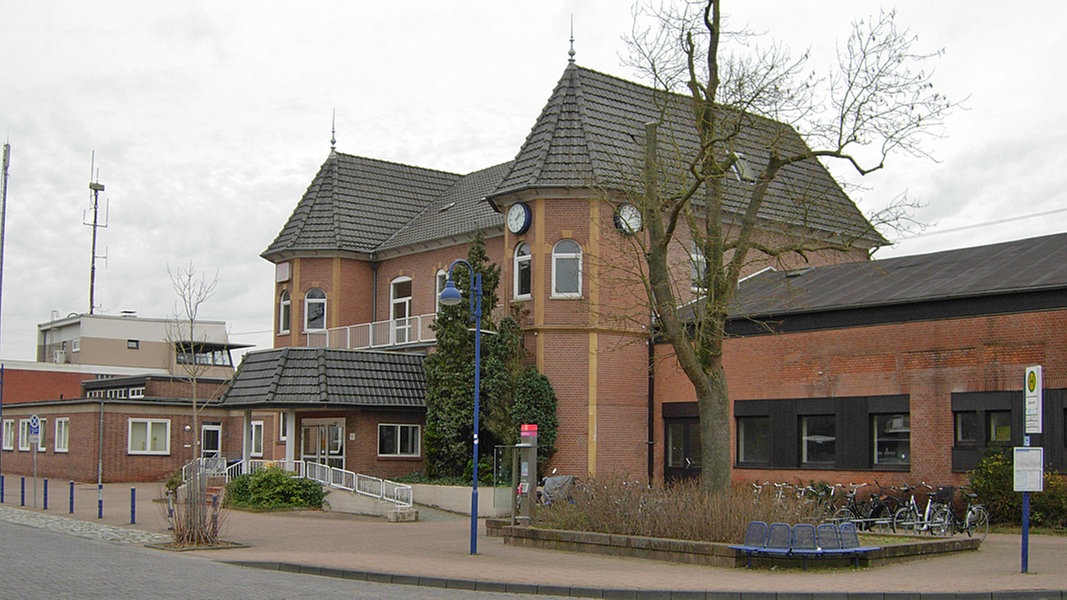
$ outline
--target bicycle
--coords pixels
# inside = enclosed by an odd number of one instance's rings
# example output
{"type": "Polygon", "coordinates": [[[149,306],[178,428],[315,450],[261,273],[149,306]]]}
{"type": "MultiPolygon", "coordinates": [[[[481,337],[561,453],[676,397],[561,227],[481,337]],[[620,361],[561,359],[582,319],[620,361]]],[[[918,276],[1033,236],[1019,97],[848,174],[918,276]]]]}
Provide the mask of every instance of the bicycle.
{"type": "Polygon", "coordinates": [[[939,509],[933,516],[933,520],[942,522],[953,533],[965,533],[970,537],[978,537],[981,541],[985,540],[989,530],[989,512],[983,505],[976,503],[977,494],[970,492],[963,492],[966,499],[966,506],[962,518],[954,508],[951,502],[939,509]]]}
{"type": "Polygon", "coordinates": [[[932,491],[934,488],[922,481],[919,486],[902,485],[902,491],[909,496],[907,502],[894,513],[893,520],[893,531],[918,532],[927,532],[935,536],[947,536],[948,524],[945,520],[935,521],[933,517],[936,511],[945,505],[935,502],[933,494],[927,493],[925,508],[921,510],[915,496],[915,491],[920,487],[924,487],[932,491]]]}

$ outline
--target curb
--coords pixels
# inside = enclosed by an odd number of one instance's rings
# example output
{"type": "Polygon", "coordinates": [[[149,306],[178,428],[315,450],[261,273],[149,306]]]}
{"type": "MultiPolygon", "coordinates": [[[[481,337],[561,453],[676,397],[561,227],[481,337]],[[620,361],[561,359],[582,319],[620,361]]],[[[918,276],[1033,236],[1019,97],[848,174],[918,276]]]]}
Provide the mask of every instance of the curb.
{"type": "Polygon", "coordinates": [[[988,592],[944,593],[868,592],[769,592],[690,590],[647,590],[548,585],[407,575],[304,565],[294,563],[266,561],[229,561],[222,560],[218,562],[249,568],[314,575],[377,583],[487,592],[626,600],[814,600],[818,599],[845,600],[1067,600],[1067,590],[1011,590],[988,592]]]}

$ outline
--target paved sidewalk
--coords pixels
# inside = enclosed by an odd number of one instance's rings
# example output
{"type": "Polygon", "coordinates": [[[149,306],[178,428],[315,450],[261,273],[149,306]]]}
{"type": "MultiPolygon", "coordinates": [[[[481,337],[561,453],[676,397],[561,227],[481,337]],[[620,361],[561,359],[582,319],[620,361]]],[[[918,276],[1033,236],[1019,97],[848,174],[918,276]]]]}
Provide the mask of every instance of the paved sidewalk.
{"type": "MultiPolygon", "coordinates": [[[[479,555],[469,556],[469,518],[426,510],[423,519],[414,523],[388,523],[384,519],[313,511],[278,513],[226,512],[223,538],[249,546],[242,549],[199,551],[190,554],[220,561],[376,581],[504,591],[613,598],[713,598],[796,597],[989,598],[1067,598],[1067,537],[1031,536],[1028,574],[1020,574],[1020,536],[991,534],[979,551],[858,570],[726,569],[579,553],[514,547],[484,536],[484,526],[479,528],[479,555]]],[[[140,533],[167,534],[162,508],[152,500],[159,497],[159,484],[111,485],[104,490],[105,519],[96,519],[96,486],[77,486],[74,519],[128,532],[128,540],[119,536],[111,541],[141,544],[140,533]],[[137,525],[129,525],[130,488],[137,491],[137,525]]],[[[10,477],[0,519],[13,512],[34,513],[47,520],[69,518],[65,497],[61,506],[51,502],[48,512],[19,507],[17,482],[13,504],[10,477]]]]}

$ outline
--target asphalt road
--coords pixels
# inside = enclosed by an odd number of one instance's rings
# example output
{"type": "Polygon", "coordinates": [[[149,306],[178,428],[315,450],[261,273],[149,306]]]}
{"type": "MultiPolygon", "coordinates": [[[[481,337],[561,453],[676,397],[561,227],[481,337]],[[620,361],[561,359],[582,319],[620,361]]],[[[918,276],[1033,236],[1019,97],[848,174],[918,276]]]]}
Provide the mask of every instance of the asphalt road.
{"type": "Polygon", "coordinates": [[[374,583],[238,567],[184,554],[151,549],[138,545],[111,543],[8,522],[0,521],[0,599],[18,600],[31,598],[76,599],[202,599],[281,600],[303,598],[322,600],[369,600],[401,598],[419,600],[519,600],[545,597],[374,583]]]}

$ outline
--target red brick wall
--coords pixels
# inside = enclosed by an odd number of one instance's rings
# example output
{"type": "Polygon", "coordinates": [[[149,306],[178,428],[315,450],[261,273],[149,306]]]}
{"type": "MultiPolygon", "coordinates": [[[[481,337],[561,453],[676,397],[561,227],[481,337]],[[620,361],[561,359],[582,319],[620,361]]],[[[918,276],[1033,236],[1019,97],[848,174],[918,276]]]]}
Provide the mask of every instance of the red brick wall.
{"type": "MultiPolygon", "coordinates": [[[[724,358],[731,400],[845,397],[902,394],[910,396],[912,462],[908,473],[743,469],[734,469],[735,481],[788,481],[818,479],[844,481],[925,481],[962,484],[964,475],[951,473],[951,447],[954,441],[950,394],[957,392],[1021,390],[1025,366],[1040,364],[1045,366],[1045,388],[1067,387],[1067,345],[1062,332],[1067,330],[1067,310],[1052,311],[874,326],[732,339],[727,341],[724,358]]],[[[695,400],[691,385],[669,358],[669,346],[659,345],[656,384],[656,465],[663,469],[661,404],[695,400]]]]}
{"type": "Polygon", "coordinates": [[[95,375],[84,373],[70,373],[54,371],[25,370],[13,368],[5,368],[3,374],[3,396],[2,400],[4,405],[25,402],[47,400],[80,398],[82,394],[80,385],[83,381],[95,379],[95,375]]]}

